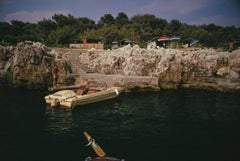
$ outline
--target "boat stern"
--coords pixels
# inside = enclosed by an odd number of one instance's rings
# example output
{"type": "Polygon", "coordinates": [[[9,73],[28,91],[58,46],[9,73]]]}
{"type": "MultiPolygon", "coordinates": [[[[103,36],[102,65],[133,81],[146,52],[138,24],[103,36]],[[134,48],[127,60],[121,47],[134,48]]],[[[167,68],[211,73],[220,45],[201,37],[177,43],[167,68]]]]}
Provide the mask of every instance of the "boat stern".
{"type": "Polygon", "coordinates": [[[113,87],[116,94],[117,95],[119,95],[125,90],[121,87],[113,87]]]}

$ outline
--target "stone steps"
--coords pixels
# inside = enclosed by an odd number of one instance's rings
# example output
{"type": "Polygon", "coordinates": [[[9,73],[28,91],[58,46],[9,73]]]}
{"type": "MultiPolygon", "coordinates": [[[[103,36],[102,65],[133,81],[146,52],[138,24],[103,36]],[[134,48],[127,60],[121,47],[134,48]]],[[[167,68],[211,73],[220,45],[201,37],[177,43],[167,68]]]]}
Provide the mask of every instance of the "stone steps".
{"type": "Polygon", "coordinates": [[[76,52],[69,52],[67,53],[66,53],[68,58],[71,62],[72,63],[73,71],[77,73],[79,75],[83,75],[87,73],[93,73],[95,72],[86,65],[88,64],[84,64],[82,61],[81,63],[79,57],[80,53],[76,52]]]}

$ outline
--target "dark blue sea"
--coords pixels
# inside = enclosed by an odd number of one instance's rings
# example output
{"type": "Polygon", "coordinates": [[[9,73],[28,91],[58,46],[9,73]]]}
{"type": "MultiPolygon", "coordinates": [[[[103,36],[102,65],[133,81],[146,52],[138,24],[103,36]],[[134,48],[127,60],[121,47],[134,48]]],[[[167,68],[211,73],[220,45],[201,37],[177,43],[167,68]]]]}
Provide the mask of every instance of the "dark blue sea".
{"type": "Polygon", "coordinates": [[[117,99],[80,107],[74,111],[58,109],[47,110],[43,97],[49,93],[42,91],[34,91],[11,89],[0,89],[0,161],[83,161],[87,156],[96,157],[96,155],[90,147],[86,147],[87,142],[84,137],[83,132],[87,131],[103,149],[108,156],[124,159],[128,161],[240,161],[240,92],[231,93],[189,89],[173,90],[169,90],[157,92],[142,92],[122,93],[117,99]]]}

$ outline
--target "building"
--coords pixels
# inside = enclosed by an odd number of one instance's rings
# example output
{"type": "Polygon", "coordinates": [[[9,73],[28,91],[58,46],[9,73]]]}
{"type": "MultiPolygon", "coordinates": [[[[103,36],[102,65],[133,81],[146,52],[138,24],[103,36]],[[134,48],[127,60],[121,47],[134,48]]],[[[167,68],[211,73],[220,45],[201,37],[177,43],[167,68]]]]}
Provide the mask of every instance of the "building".
{"type": "Polygon", "coordinates": [[[71,48],[86,49],[93,49],[91,48],[100,49],[104,49],[104,43],[101,43],[103,42],[99,39],[92,39],[84,37],[79,43],[70,44],[69,47],[71,48]]]}

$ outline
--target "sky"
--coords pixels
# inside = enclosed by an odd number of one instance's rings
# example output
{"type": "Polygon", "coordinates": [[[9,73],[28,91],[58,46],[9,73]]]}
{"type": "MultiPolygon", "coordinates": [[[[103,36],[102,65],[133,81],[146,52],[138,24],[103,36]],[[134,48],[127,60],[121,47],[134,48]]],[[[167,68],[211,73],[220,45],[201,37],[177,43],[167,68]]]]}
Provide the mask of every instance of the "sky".
{"type": "Polygon", "coordinates": [[[240,27],[240,0],[0,0],[0,21],[10,22],[13,20],[19,20],[25,22],[36,23],[44,19],[50,19],[56,13],[65,15],[70,14],[76,18],[83,17],[87,17],[93,20],[97,23],[104,14],[112,14],[113,18],[117,16],[119,12],[123,12],[130,18],[135,15],[148,14],[152,14],[159,18],[165,19],[170,22],[172,20],[178,20],[183,23],[199,25],[212,23],[223,26],[235,26],[240,27]]]}

